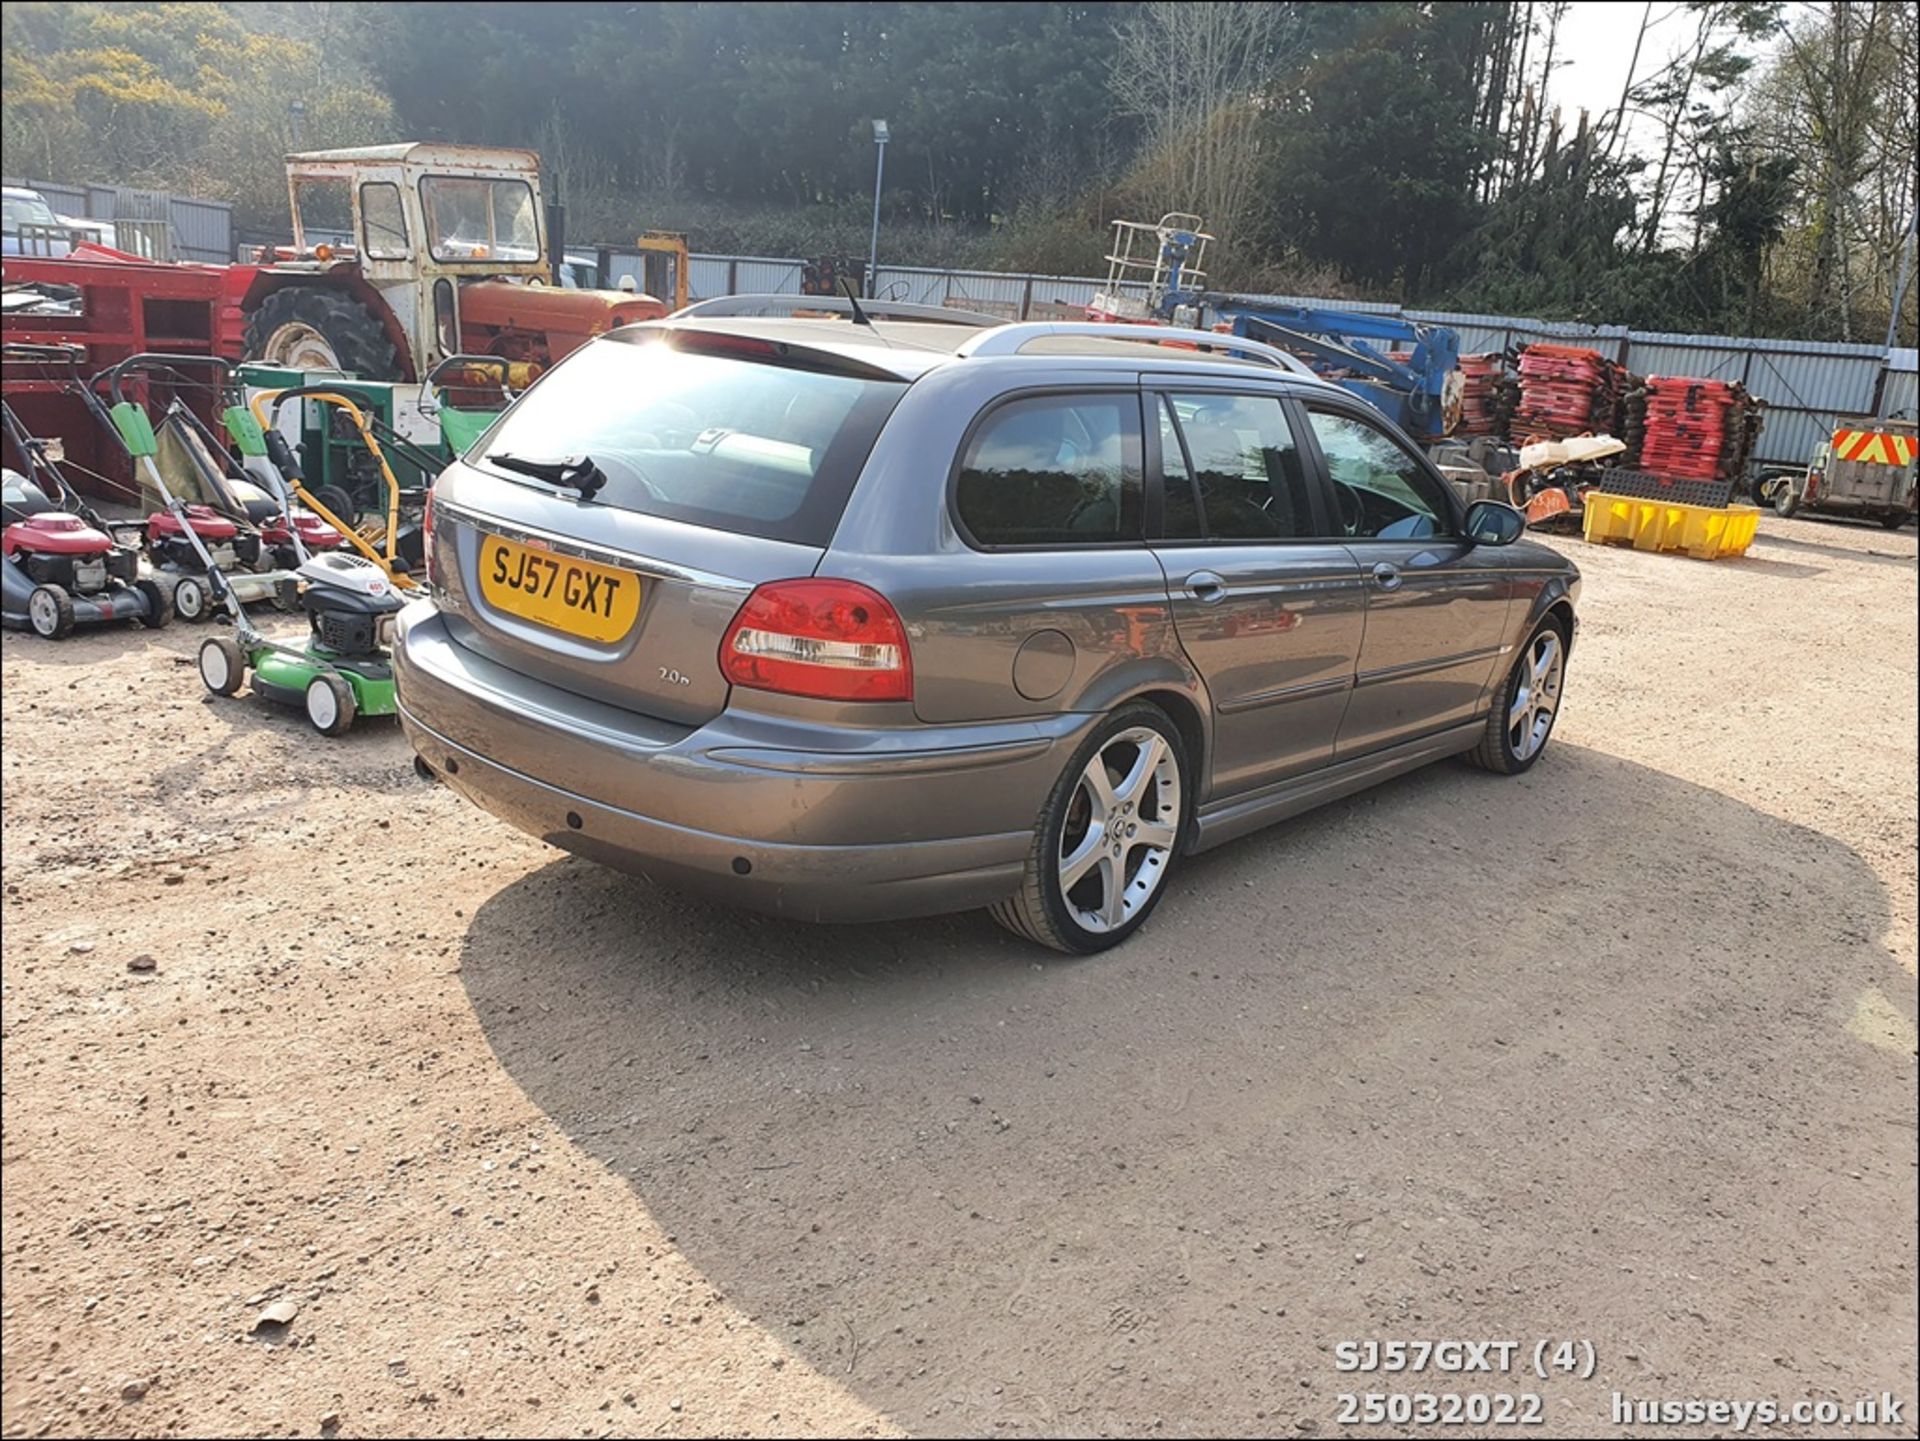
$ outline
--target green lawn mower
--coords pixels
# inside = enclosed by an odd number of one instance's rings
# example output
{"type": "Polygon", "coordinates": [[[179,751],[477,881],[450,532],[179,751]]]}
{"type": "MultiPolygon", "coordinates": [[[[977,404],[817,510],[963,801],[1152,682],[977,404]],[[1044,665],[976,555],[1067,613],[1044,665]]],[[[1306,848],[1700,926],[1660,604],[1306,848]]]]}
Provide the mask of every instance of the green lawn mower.
{"type": "MultiPolygon", "coordinates": [[[[304,493],[295,480],[300,462],[277,429],[268,428],[283,402],[303,399],[347,411],[388,493],[382,549],[350,535],[360,554],[340,550],[304,557],[294,573],[303,584],[299,605],[309,618],[310,636],[305,650],[276,644],[253,630],[237,597],[224,598],[237,626],[233,637],[212,637],[201,646],[198,663],[203,682],[216,695],[233,695],[251,678],[252,689],[268,699],[304,710],[310,722],[327,737],[345,733],[358,717],[395,714],[396,705],[389,651],[395,617],[417,584],[404,562],[407,546],[402,521],[403,492],[384,451],[395,451],[429,478],[441,460],[372,419],[350,380],[256,394],[252,409],[231,407],[222,418],[246,472],[269,489],[289,512],[304,493]]],[[[455,356],[435,367],[425,383],[449,454],[467,450],[513,398],[513,369],[495,356],[455,356]]]]}
{"type": "MultiPolygon", "coordinates": [[[[389,648],[395,616],[405,603],[381,567],[360,556],[337,550],[309,553],[296,526],[288,529],[298,562],[292,573],[298,586],[298,607],[308,618],[309,634],[305,648],[274,641],[255,629],[238,594],[209,559],[208,573],[217,599],[233,619],[234,634],[209,637],[200,647],[197,664],[202,681],[214,695],[232,696],[251,680],[252,691],[268,700],[300,710],[323,736],[336,737],[348,731],[358,717],[392,715],[396,708],[389,648]]],[[[222,421],[247,471],[272,492],[286,515],[295,513],[293,495],[269,457],[262,429],[243,405],[226,411],[222,421]]]]}

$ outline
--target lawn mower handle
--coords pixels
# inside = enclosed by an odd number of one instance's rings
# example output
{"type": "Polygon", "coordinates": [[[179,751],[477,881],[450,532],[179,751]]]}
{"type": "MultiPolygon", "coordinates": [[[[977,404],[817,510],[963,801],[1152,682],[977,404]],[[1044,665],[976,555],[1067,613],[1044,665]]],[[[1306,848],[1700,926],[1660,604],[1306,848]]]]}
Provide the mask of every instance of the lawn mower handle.
{"type": "Polygon", "coordinates": [[[65,361],[77,367],[77,360],[86,354],[84,346],[68,344],[41,344],[10,340],[0,346],[0,359],[46,363],[54,361],[65,361]]]}
{"type": "MultiPolygon", "coordinates": [[[[271,400],[271,415],[276,418],[284,402],[320,395],[343,397],[360,407],[370,409],[379,404],[374,397],[354,389],[351,382],[315,382],[291,388],[266,392],[263,397],[271,400]]],[[[256,416],[266,423],[266,417],[260,417],[256,406],[256,416]]]]}
{"type": "Polygon", "coordinates": [[[142,352],[128,357],[94,377],[91,383],[97,386],[103,378],[107,381],[110,393],[115,404],[123,403],[126,398],[122,392],[122,380],[125,373],[131,370],[173,369],[182,366],[203,366],[217,369],[225,382],[230,382],[237,376],[238,366],[223,357],[205,354],[189,355],[155,352],[142,352]]]}
{"type": "MultiPolygon", "coordinates": [[[[384,571],[399,590],[412,590],[419,584],[396,566],[400,486],[362,404],[366,401],[349,390],[318,383],[282,391],[263,391],[255,395],[249,408],[264,433],[285,445],[275,426],[282,401],[303,396],[335,405],[345,411],[376,464],[387,489],[387,549],[384,555],[306,489],[301,475],[285,473],[285,467],[275,463],[283,482],[295,497],[345,537],[349,544],[384,571]]],[[[275,441],[269,438],[270,453],[275,441]]]]}
{"type": "Polygon", "coordinates": [[[65,384],[74,388],[83,388],[87,382],[80,370],[80,361],[86,357],[86,347],[75,344],[41,344],[9,340],[0,345],[0,362],[39,366],[42,378],[47,378],[47,368],[61,364],[66,372],[65,384]]]}

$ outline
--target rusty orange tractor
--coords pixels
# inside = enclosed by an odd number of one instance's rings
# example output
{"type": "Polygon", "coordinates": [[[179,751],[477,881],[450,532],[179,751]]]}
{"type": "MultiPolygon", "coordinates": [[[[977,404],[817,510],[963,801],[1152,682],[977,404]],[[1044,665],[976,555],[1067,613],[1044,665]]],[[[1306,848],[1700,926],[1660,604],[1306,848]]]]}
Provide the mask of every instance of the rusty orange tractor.
{"type": "Polygon", "coordinates": [[[538,371],[606,329],[666,314],[662,300],[629,291],[569,288],[557,283],[556,258],[565,253],[562,211],[543,202],[538,156],[531,151],[417,142],[291,155],[287,163],[294,243],[230,268],[222,297],[227,316],[244,318],[244,358],[292,368],[346,370],[368,380],[418,380],[440,361],[454,354],[492,354],[538,371]]]}

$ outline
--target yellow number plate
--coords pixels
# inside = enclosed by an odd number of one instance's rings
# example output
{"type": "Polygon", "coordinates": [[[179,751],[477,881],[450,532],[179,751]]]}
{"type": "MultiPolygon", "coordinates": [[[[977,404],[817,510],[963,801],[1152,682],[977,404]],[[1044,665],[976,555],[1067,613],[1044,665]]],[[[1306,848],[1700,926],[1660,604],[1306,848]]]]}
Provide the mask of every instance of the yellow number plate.
{"type": "Polygon", "coordinates": [[[494,608],[565,633],[601,643],[617,642],[631,630],[639,612],[642,582],[635,574],[493,536],[483,538],[480,555],[480,590],[486,602],[494,608]]]}

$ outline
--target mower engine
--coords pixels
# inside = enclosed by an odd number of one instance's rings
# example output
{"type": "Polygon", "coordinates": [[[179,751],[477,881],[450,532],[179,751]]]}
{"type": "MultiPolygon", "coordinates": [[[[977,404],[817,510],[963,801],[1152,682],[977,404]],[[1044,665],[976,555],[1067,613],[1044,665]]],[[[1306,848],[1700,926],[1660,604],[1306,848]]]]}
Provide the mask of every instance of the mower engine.
{"type": "MultiPolygon", "coordinates": [[[[259,568],[262,557],[261,537],[255,532],[242,532],[238,525],[206,505],[187,505],[187,520],[206,548],[216,566],[223,571],[259,568]]],[[[148,550],[156,566],[194,573],[203,568],[181,521],[169,512],[158,512],[148,517],[147,530],[148,550]]]]}
{"type": "Polygon", "coordinates": [[[339,551],[313,556],[295,572],[306,584],[301,603],[308,615],[315,649],[334,658],[381,656],[391,642],[395,617],[405,603],[380,567],[360,556],[339,551]]]}
{"type": "Polygon", "coordinates": [[[115,546],[110,537],[70,514],[52,512],[7,525],[1,542],[7,559],[21,566],[35,585],[57,585],[75,595],[90,595],[107,590],[111,583],[131,584],[137,575],[138,557],[134,551],[115,546]]]}
{"type": "Polygon", "coordinates": [[[293,570],[300,564],[300,554],[294,543],[295,535],[308,553],[331,551],[345,544],[345,536],[313,512],[295,508],[288,513],[262,489],[244,481],[230,479],[228,483],[253,526],[258,530],[264,553],[276,569],[293,570]]]}
{"type": "Polygon", "coordinates": [[[89,595],[106,590],[111,582],[130,584],[137,575],[138,557],[134,551],[116,546],[111,537],[72,514],[55,509],[40,488],[16,472],[8,471],[4,487],[4,531],[0,533],[0,551],[36,585],[56,585],[75,595],[89,595]]]}

